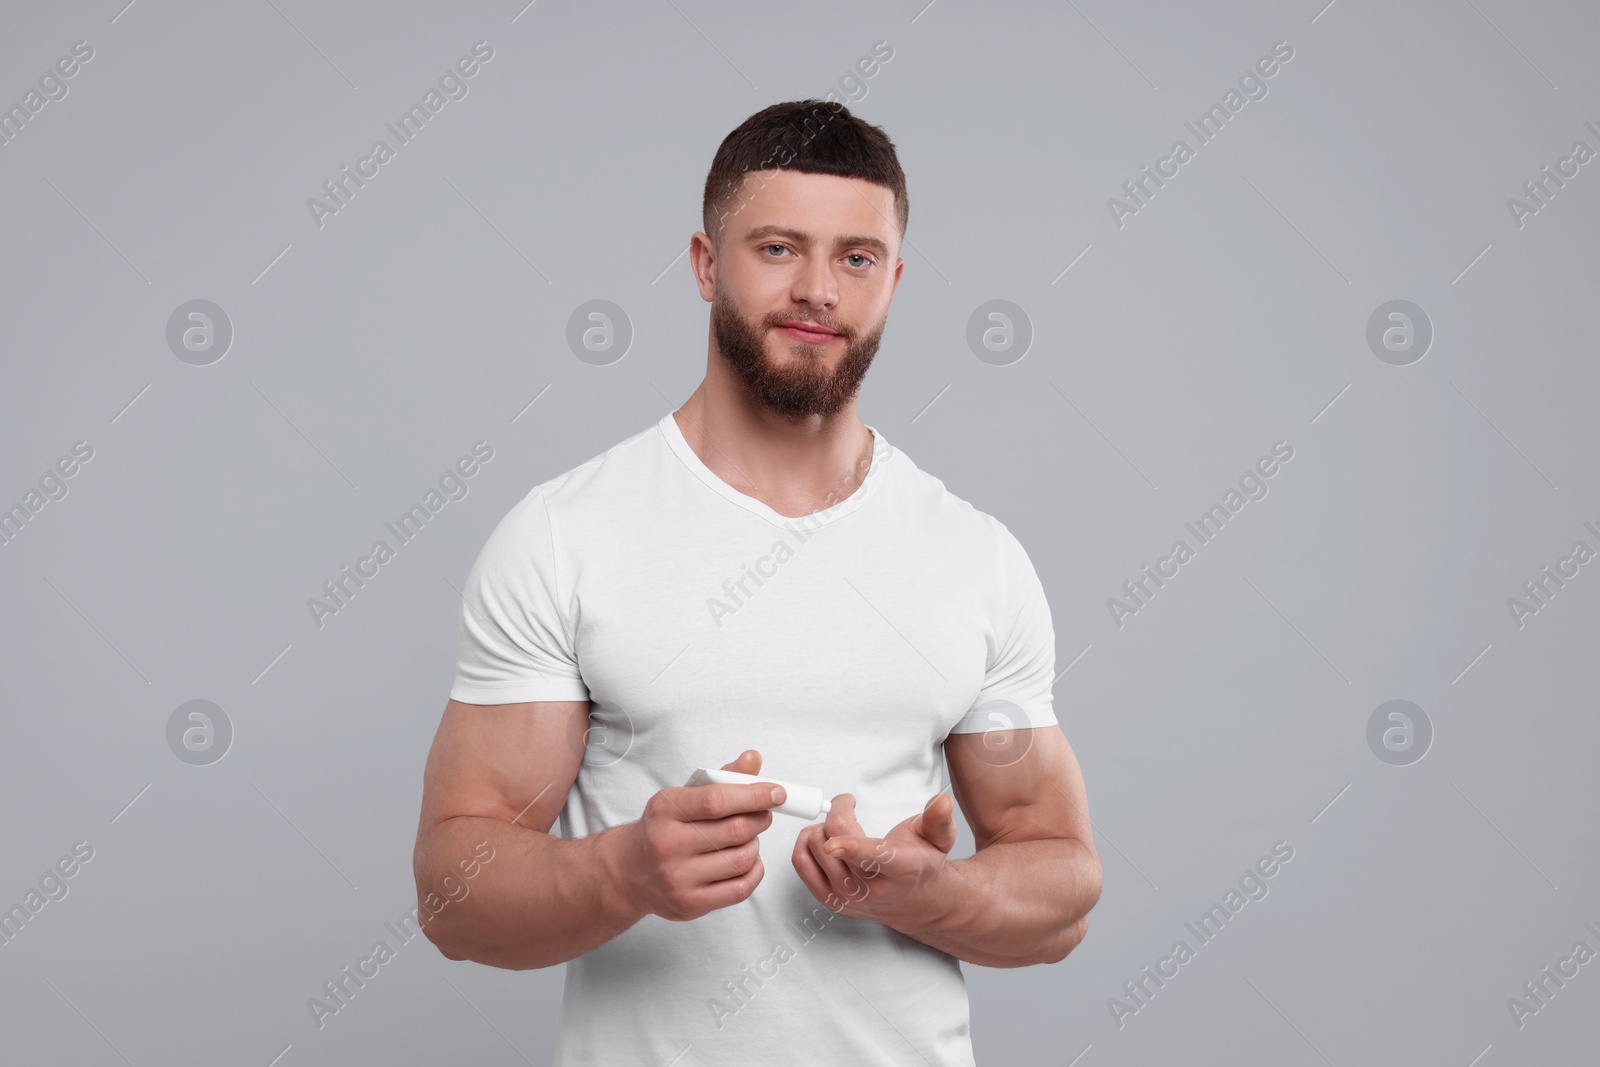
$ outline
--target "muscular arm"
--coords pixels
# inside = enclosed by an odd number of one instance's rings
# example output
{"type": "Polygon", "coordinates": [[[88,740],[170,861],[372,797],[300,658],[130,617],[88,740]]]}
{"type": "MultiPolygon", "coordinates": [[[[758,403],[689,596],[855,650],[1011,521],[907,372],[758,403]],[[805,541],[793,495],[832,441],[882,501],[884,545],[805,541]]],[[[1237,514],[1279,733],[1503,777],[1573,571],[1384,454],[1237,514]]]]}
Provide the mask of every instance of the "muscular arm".
{"type": "Polygon", "coordinates": [[[985,759],[985,733],[949,734],[944,746],[954,795],[975,836],[974,856],[948,861],[940,915],[905,933],[957,957],[987,967],[1014,967],[1059,962],[1081,942],[1087,930],[1087,914],[1101,896],[1101,868],[1093,843],[1081,770],[1061,729],[1054,725],[1014,733],[1014,743],[1027,746],[1026,753],[1014,763],[1001,767],[985,759]]]}
{"type": "MultiPolygon", "coordinates": [[[[423,931],[446,957],[513,969],[547,967],[573,958],[619,935],[648,914],[683,923],[747,899],[763,877],[757,835],[772,824],[771,808],[784,797],[769,784],[718,784],[662,788],[649,798],[639,818],[575,840],[548,834],[581,766],[588,701],[475,705],[449,701],[427,761],[414,865],[423,931]]],[[[760,752],[747,750],[723,768],[752,774],[760,771],[760,752]]]]}
{"type": "Polygon", "coordinates": [[[418,911],[423,931],[447,958],[513,969],[548,967],[571,959],[622,933],[642,917],[623,897],[617,850],[627,825],[569,841],[548,833],[564,804],[581,762],[588,711],[587,701],[473,705],[451,700],[447,705],[426,764],[414,866],[419,902],[435,893],[436,917],[424,906],[418,911]],[[482,864],[458,900],[441,888],[449,875],[460,881],[457,864],[485,840],[494,850],[492,860],[482,864]]]}

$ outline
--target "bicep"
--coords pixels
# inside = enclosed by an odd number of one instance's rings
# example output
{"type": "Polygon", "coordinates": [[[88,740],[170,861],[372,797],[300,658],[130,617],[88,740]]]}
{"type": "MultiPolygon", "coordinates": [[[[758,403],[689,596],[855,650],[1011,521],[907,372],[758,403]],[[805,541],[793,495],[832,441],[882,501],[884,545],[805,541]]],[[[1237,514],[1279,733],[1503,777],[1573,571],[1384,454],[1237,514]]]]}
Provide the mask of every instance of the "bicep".
{"type": "Polygon", "coordinates": [[[998,842],[1062,838],[1078,839],[1093,846],[1083,779],[1077,760],[1059,725],[1038,728],[949,734],[944,745],[953,794],[971,828],[978,850],[998,842]]]}
{"type": "Polygon", "coordinates": [[[420,832],[423,836],[444,821],[461,816],[478,816],[514,822],[525,828],[548,832],[564,804],[582,761],[589,713],[589,701],[544,701],[488,705],[470,704],[451,699],[447,704],[426,762],[420,832]]]}

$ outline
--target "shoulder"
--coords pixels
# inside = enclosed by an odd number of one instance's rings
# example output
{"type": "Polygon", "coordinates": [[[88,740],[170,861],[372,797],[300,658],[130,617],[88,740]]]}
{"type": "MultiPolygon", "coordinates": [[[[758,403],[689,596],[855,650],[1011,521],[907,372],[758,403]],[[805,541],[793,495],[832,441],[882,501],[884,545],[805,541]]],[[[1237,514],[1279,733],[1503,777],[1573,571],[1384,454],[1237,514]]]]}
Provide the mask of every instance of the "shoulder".
{"type": "Polygon", "coordinates": [[[941,538],[1003,556],[1022,551],[1022,545],[1001,520],[975,506],[949,489],[941,479],[918,466],[902,450],[894,449],[893,463],[897,471],[895,504],[904,511],[911,522],[931,531],[941,538]]]}
{"type": "Polygon", "coordinates": [[[639,509],[641,494],[660,481],[661,454],[667,452],[658,424],[653,424],[570,469],[534,485],[501,516],[487,539],[484,556],[504,563],[549,561],[569,550],[572,540],[563,534],[609,526],[639,509]]]}
{"type": "Polygon", "coordinates": [[[587,513],[602,512],[628,506],[629,499],[636,500],[641,487],[653,484],[667,450],[658,422],[652,424],[580,464],[532,487],[512,509],[512,513],[552,520],[558,517],[578,517],[587,513]]]}

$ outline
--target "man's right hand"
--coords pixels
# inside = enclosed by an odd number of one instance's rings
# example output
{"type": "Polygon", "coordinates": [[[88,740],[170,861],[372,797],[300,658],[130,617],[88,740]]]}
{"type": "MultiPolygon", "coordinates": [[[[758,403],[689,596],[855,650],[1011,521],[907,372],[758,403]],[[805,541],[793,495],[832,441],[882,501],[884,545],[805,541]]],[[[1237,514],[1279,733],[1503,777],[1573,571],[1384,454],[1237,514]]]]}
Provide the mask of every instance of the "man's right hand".
{"type": "MultiPolygon", "coordinates": [[[[688,921],[747,899],[764,876],[757,836],[772,824],[771,808],[785,799],[782,787],[765,784],[714,784],[663,788],[650,798],[639,821],[631,824],[623,877],[635,910],[674,921],[688,921]]],[[[758,775],[762,761],[759,752],[747,750],[722,769],[758,775]]]]}

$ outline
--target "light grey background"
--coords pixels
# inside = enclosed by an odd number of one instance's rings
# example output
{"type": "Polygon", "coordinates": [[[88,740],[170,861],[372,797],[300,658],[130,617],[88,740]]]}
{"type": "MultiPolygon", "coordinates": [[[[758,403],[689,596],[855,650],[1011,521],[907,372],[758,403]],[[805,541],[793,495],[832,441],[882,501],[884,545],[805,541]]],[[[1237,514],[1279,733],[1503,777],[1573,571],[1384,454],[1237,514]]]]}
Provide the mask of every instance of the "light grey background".
{"type": "Polygon", "coordinates": [[[798,8],[663,0],[607,8],[556,1],[434,5],[251,0],[235,5],[106,2],[6,6],[0,38],[0,104],[16,103],[80,39],[95,55],[1,152],[0,506],[18,502],[78,439],[95,455],[0,553],[5,609],[2,905],[10,907],[79,839],[96,854],[0,953],[0,1059],[88,1064],[549,1063],[562,972],[514,972],[448,961],[418,938],[319,1031],[305,1003],[414,903],[411,861],[423,761],[452,675],[459,584],[491,527],[533,485],[584,461],[682,402],[703,373],[707,314],[686,263],[706,170],[722,136],[767,103],[827,93],[881,39],[895,51],[853,109],[896,140],[911,188],[906,270],[860,410],[917,463],[1018,533],[1046,584],[1058,639],[1056,707],[1086,775],[1106,884],[1086,941],[1063,964],[1009,971],[966,967],[981,1064],[1551,1064],[1591,1060],[1600,1037],[1600,963],[1590,963],[1519,1029],[1506,1002],[1600,923],[1595,702],[1599,564],[1588,565],[1519,629],[1506,601],[1600,523],[1594,317],[1600,162],[1591,162],[1520,229],[1505,202],[1580,139],[1600,151],[1599,9],[1575,0],[1142,4],[829,3],[798,8]],[[495,457],[353,600],[319,629],[306,604],[481,438],[495,457]],[[1106,603],[1280,439],[1295,458],[1136,615],[1117,627],[1106,603]],[[480,39],[495,57],[320,230],[305,204],[480,39]],[[1119,1028],[1108,1005],[1280,839],[1296,850],[1269,887],[1119,1028]],[[1120,229],[1106,204],[1281,39],[1295,57],[1120,229]],[[614,300],[633,323],[632,349],[609,367],[582,362],[565,345],[567,317],[590,299],[614,300]],[[1035,334],[1025,359],[994,367],[966,347],[967,316],[991,298],[1023,307],[1035,334]],[[217,702],[236,731],[225,759],[196,768],[168,749],[168,716],[194,698],[217,702]],[[1367,348],[1368,315],[1394,298],[1421,305],[1436,334],[1424,359],[1393,367],[1367,348]],[[236,335],[219,363],[192,367],[166,346],[168,316],[193,298],[224,308],[236,335]],[[1368,716],[1391,698],[1424,708],[1436,733],[1422,761],[1393,767],[1367,747],[1368,716]]]}

